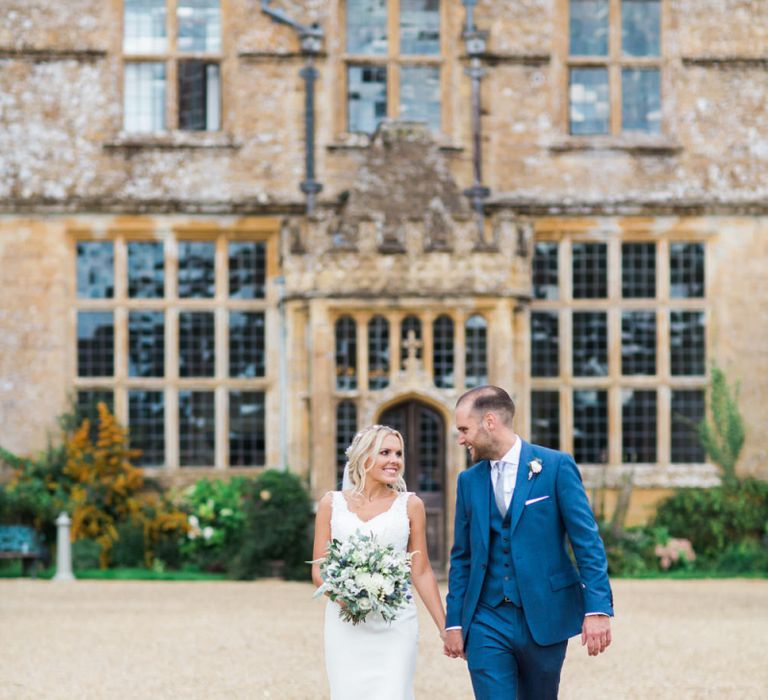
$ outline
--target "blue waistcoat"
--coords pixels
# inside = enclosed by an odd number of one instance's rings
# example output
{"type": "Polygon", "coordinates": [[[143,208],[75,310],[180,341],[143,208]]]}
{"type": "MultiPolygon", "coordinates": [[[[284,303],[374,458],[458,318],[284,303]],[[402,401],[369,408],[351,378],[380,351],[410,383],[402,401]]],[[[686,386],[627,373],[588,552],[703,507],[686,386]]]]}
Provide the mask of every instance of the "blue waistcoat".
{"type": "Polygon", "coordinates": [[[511,549],[510,516],[511,508],[507,509],[507,514],[503,519],[496,503],[492,488],[490,494],[490,532],[488,561],[485,578],[480,597],[480,602],[493,607],[498,606],[507,598],[520,608],[521,602],[511,549]]]}

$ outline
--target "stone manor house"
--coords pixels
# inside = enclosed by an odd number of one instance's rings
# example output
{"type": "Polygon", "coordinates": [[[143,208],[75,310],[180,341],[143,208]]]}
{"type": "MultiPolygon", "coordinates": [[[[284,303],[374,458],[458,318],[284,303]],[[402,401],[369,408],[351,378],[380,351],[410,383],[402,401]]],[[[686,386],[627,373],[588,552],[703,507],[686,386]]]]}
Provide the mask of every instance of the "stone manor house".
{"type": "Polygon", "coordinates": [[[405,432],[408,484],[426,500],[432,558],[444,565],[451,534],[456,476],[468,464],[452,423],[453,403],[467,388],[490,382],[509,388],[518,405],[517,430],[525,438],[574,453],[588,487],[614,489],[633,473],[632,519],[645,519],[668,488],[718,483],[692,428],[704,414],[709,366],[716,361],[739,386],[748,435],[739,470],[768,477],[768,109],[768,3],[743,0],[34,0],[0,0],[0,445],[25,454],[41,449],[71,400],[86,408],[104,399],[129,430],[146,472],[170,484],[283,467],[308,475],[315,497],[336,486],[346,446],[358,427],[386,421],[405,432]]]}

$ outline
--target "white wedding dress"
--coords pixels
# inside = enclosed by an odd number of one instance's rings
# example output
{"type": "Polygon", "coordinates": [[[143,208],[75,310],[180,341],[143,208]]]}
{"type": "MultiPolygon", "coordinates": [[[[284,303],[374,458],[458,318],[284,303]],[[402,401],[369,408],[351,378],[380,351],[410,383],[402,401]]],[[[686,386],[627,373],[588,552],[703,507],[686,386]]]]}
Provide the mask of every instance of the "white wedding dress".
{"type": "MultiPolygon", "coordinates": [[[[391,623],[385,622],[378,613],[369,615],[365,622],[354,625],[339,618],[339,605],[329,600],[325,614],[325,659],[332,700],[412,700],[418,637],[417,613],[415,604],[412,599],[391,623]]],[[[399,493],[390,508],[366,522],[349,510],[346,499],[341,492],[332,492],[331,537],[343,541],[359,531],[364,534],[373,533],[382,545],[392,545],[399,550],[406,551],[410,530],[407,508],[408,493],[399,493]]]]}

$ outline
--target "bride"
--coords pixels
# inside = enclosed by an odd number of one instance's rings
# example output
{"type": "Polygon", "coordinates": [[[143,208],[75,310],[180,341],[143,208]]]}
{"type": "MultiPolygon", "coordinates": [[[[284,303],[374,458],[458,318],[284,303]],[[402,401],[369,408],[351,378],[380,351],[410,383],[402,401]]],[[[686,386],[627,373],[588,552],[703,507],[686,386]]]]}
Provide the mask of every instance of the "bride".
{"type": "MultiPolygon", "coordinates": [[[[404,479],[403,439],[399,432],[387,426],[372,425],[357,434],[346,452],[348,459],[342,491],[329,492],[320,501],[316,518],[313,560],[324,557],[330,538],[345,540],[357,532],[374,535],[381,544],[414,553],[411,564],[412,583],[434,621],[442,638],[445,624],[445,615],[437,583],[427,555],[425,507],[421,499],[407,491],[404,479]]],[[[418,633],[416,608],[412,599],[391,623],[385,622],[380,615],[370,615],[365,622],[355,625],[340,619],[338,603],[328,601],[325,615],[325,659],[332,700],[412,700],[418,633]]],[[[318,586],[322,585],[319,563],[312,566],[312,581],[318,586]]]]}

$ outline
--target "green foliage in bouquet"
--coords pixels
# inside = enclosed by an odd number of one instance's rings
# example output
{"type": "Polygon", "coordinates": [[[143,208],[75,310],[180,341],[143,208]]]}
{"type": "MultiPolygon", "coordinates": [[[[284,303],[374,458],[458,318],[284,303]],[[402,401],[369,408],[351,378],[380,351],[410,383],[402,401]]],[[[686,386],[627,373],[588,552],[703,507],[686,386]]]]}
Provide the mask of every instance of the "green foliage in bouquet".
{"type": "Polygon", "coordinates": [[[246,483],[243,496],[245,519],[240,547],[229,568],[230,574],[237,578],[246,579],[279,574],[288,579],[308,580],[310,575],[310,567],[306,562],[311,559],[312,546],[311,533],[312,504],[308,493],[299,477],[292,473],[268,470],[252,481],[246,483]]]}
{"type": "Polygon", "coordinates": [[[243,506],[243,494],[247,480],[243,477],[234,477],[228,480],[215,480],[201,479],[184,491],[182,507],[188,514],[188,531],[181,544],[181,551],[186,561],[206,571],[219,572],[226,571],[240,544],[245,517],[243,506]]]}
{"type": "Polygon", "coordinates": [[[319,563],[323,584],[315,591],[315,597],[326,595],[333,601],[340,603],[339,612],[341,619],[354,625],[364,622],[369,615],[378,613],[386,622],[393,622],[402,607],[412,600],[411,585],[411,564],[412,554],[397,550],[391,545],[381,545],[373,534],[363,534],[359,532],[342,542],[336,539],[331,540],[325,557],[312,563],[319,563]]]}

